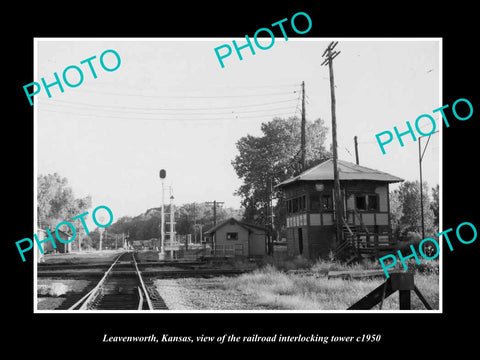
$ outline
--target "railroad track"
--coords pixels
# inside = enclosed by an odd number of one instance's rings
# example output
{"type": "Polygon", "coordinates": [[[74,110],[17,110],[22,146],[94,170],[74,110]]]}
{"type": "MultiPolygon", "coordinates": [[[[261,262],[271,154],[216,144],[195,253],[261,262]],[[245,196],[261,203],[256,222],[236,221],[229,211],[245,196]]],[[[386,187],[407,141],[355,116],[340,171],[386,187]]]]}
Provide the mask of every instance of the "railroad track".
{"type": "Polygon", "coordinates": [[[126,252],[119,255],[114,261],[94,288],[69,308],[69,310],[166,310],[167,306],[156,290],[153,282],[149,279],[144,280],[140,271],[139,271],[134,252],[126,252]]]}

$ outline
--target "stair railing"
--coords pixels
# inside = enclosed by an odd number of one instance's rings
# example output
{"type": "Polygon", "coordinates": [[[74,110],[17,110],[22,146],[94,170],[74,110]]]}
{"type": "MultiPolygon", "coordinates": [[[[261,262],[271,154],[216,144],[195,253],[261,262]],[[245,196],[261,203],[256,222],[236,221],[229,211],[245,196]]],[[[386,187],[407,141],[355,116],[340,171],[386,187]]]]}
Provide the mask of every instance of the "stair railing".
{"type": "Polygon", "coordinates": [[[358,219],[361,227],[365,232],[366,236],[366,245],[368,249],[370,246],[370,234],[360,215],[356,209],[352,209],[352,210],[354,214],[358,219]]]}
{"type": "Polygon", "coordinates": [[[346,237],[344,241],[340,244],[337,247],[334,252],[338,254],[349,246],[353,246],[356,249],[354,239],[355,235],[351,229],[343,216],[342,217],[342,221],[348,232],[350,236],[351,237],[346,237]]]}
{"type": "Polygon", "coordinates": [[[370,235],[368,229],[364,223],[363,222],[360,215],[356,209],[352,209],[354,214],[358,219],[360,223],[361,228],[366,232],[367,236],[369,236],[370,235]]]}
{"type": "Polygon", "coordinates": [[[347,229],[349,233],[352,237],[353,239],[354,235],[354,234],[350,228],[347,222],[346,222],[344,217],[342,215],[342,220],[343,224],[347,229]]]}

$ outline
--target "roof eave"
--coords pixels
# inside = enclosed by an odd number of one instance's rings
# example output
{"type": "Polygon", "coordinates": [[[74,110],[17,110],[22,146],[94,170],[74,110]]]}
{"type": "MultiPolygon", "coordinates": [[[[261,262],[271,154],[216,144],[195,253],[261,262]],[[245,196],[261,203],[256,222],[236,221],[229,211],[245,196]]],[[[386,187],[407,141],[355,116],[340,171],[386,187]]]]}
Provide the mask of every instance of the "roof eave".
{"type": "MultiPolygon", "coordinates": [[[[290,179],[282,182],[274,186],[275,188],[279,188],[294,184],[294,183],[305,182],[313,182],[330,181],[334,181],[334,179],[301,179],[295,178],[297,179],[290,179]]],[[[338,180],[342,182],[349,181],[373,181],[385,183],[394,183],[403,182],[406,180],[399,178],[397,179],[340,179],[338,180]]]]}

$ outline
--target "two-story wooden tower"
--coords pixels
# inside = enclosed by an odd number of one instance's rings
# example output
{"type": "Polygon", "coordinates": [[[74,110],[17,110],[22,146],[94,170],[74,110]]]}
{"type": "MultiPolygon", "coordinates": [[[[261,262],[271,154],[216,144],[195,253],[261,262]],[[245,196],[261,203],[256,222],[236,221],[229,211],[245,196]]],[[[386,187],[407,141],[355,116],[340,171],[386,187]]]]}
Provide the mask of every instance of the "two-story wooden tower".
{"type": "Polygon", "coordinates": [[[287,251],[290,256],[300,255],[312,259],[328,257],[332,252],[337,257],[341,256],[378,255],[380,251],[388,251],[395,242],[392,238],[390,222],[389,184],[404,181],[398,177],[376,170],[344,161],[338,160],[338,169],[340,184],[340,196],[343,206],[343,216],[340,220],[335,218],[333,159],[330,159],[307,170],[296,176],[284,181],[276,186],[284,190],[287,215],[286,225],[287,229],[287,251]],[[336,228],[336,221],[341,221],[343,232],[341,239],[337,239],[336,228]]]}

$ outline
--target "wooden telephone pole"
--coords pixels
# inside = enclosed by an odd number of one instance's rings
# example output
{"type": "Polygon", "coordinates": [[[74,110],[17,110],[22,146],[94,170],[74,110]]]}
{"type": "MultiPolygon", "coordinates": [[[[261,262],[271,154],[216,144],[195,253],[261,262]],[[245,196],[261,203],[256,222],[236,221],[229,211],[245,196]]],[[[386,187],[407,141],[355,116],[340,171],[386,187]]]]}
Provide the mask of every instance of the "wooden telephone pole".
{"type": "Polygon", "coordinates": [[[422,163],[423,157],[428,146],[429,141],[431,136],[432,135],[439,132],[438,130],[433,133],[429,135],[425,146],[422,152],[421,139],[423,137],[427,137],[425,136],[421,136],[418,138],[419,148],[419,161],[420,183],[420,196],[421,216],[422,238],[425,238],[425,227],[424,214],[423,193],[423,189],[422,168],[422,163]]]}
{"type": "Polygon", "coordinates": [[[204,204],[208,205],[213,206],[214,227],[217,223],[216,218],[216,212],[217,206],[225,204],[223,203],[225,202],[220,202],[215,200],[212,202],[207,202],[204,204]]]}
{"type": "Polygon", "coordinates": [[[337,150],[336,121],[336,116],[335,109],[336,107],[334,78],[332,60],[341,53],[333,50],[339,42],[331,42],[325,50],[322,56],[326,58],[321,65],[328,65],[329,69],[330,79],[331,106],[332,126],[332,139],[334,182],[334,194],[335,208],[337,240],[339,243],[343,241],[342,221],[343,217],[343,208],[340,196],[340,187],[337,161],[338,157],[337,150]]]}
{"type": "MultiPolygon", "coordinates": [[[[215,227],[217,223],[216,216],[216,212],[217,206],[224,204],[224,202],[220,202],[215,200],[212,202],[207,202],[204,204],[213,206],[214,226],[215,227]]],[[[215,240],[215,233],[213,236],[213,243],[215,247],[216,238],[215,240]]]]}

